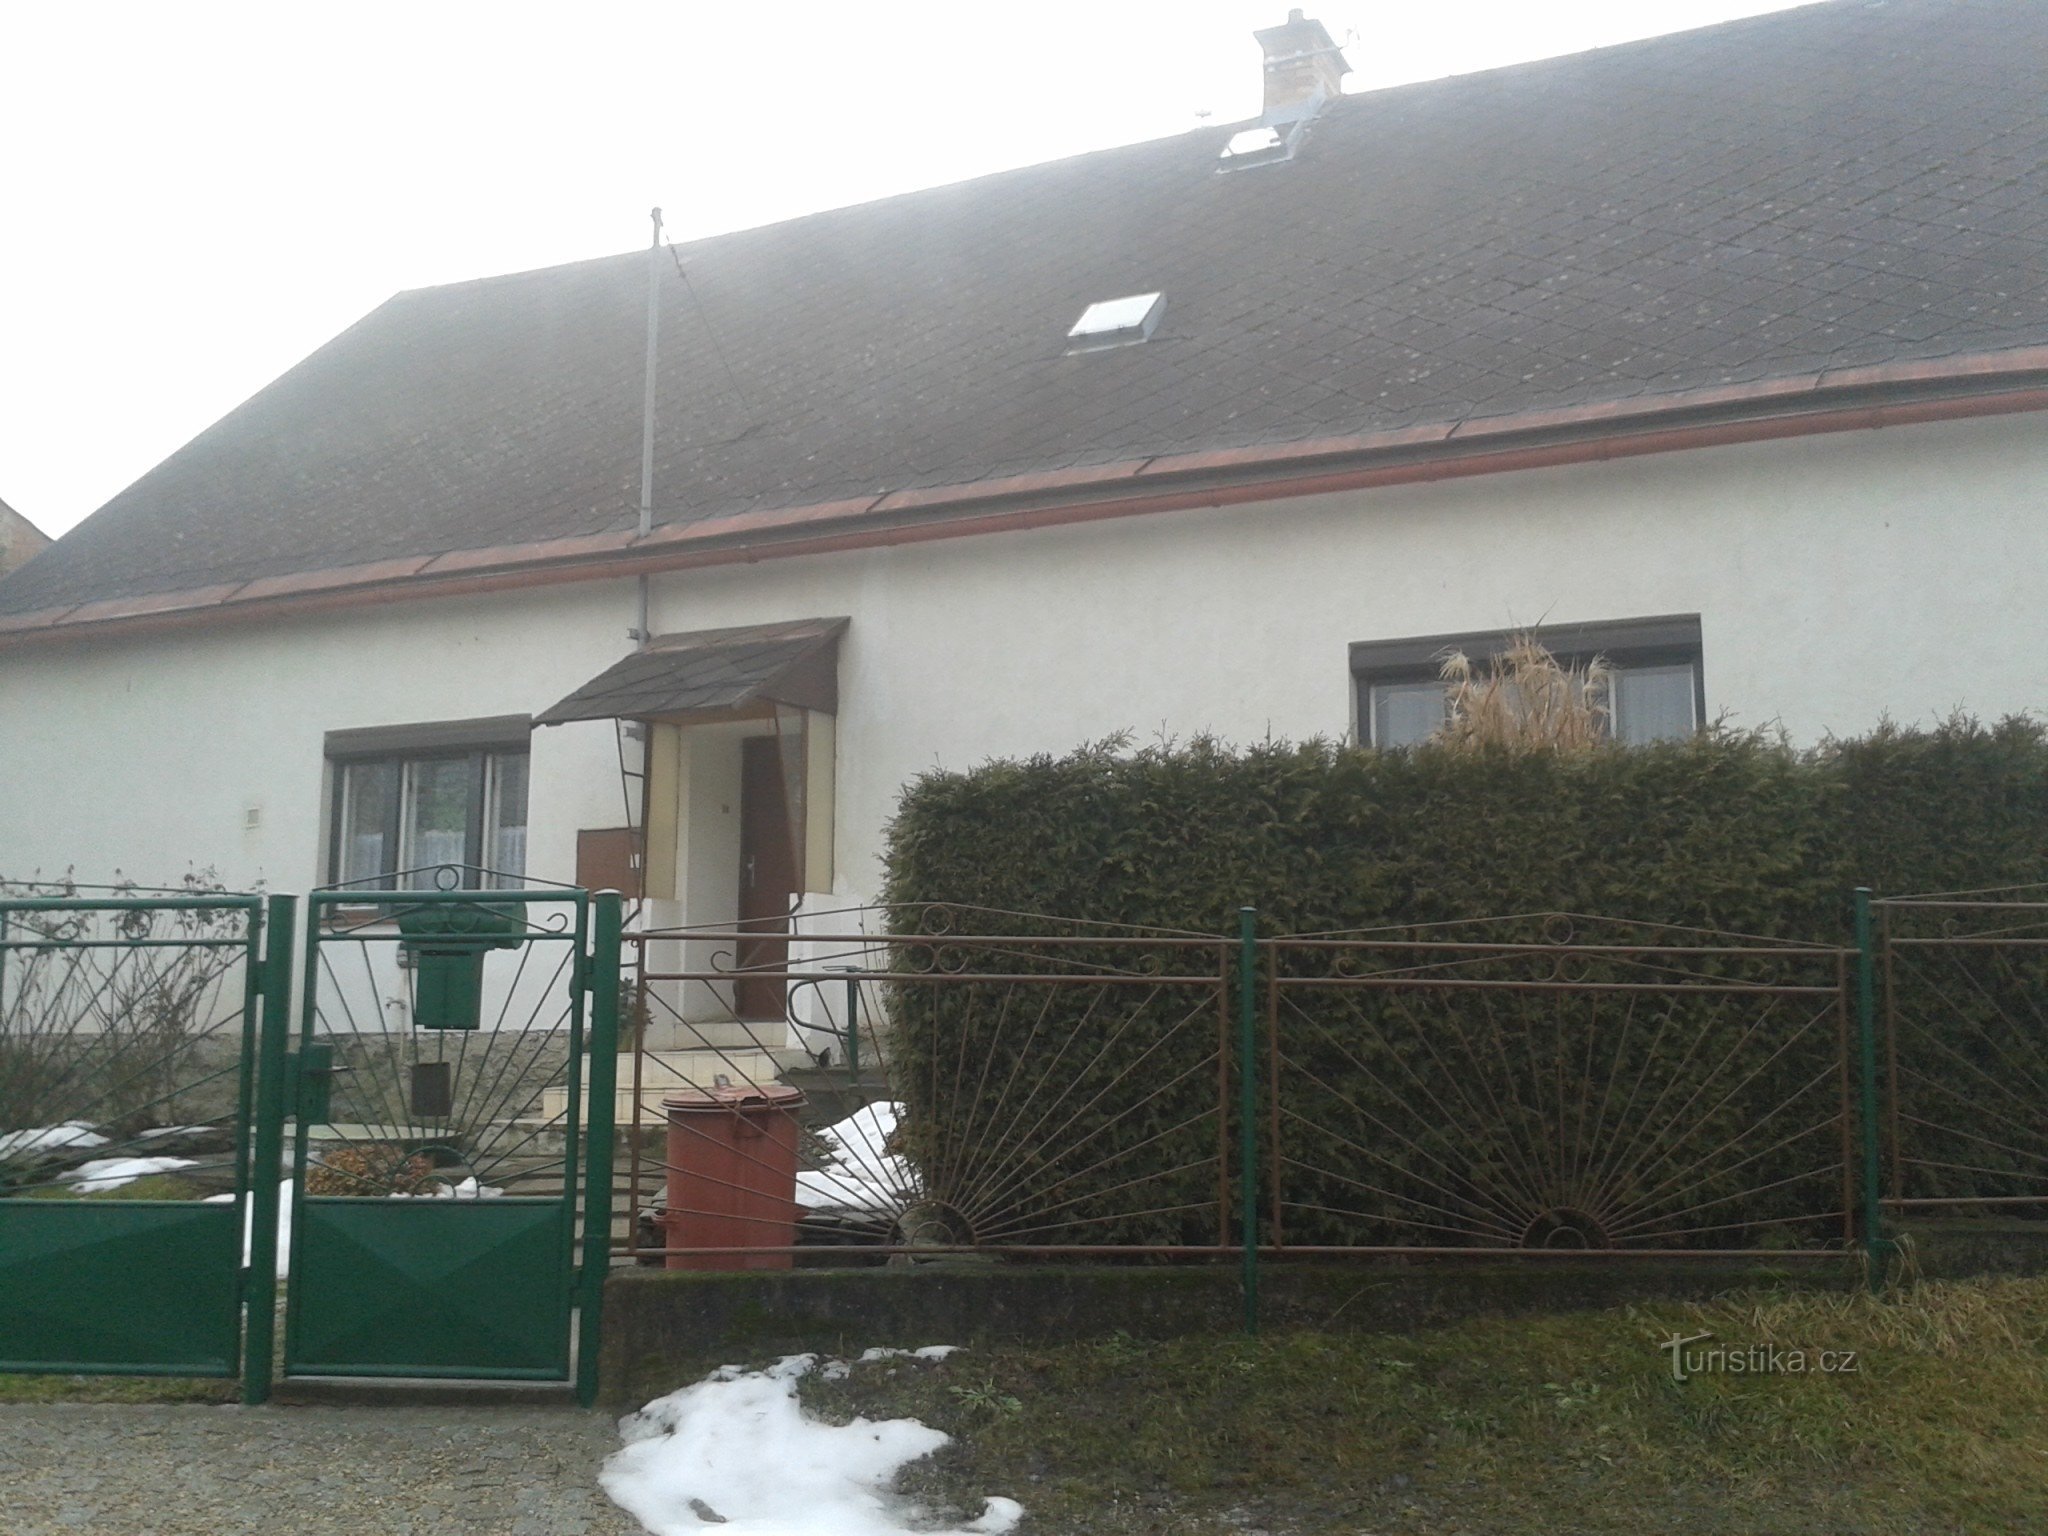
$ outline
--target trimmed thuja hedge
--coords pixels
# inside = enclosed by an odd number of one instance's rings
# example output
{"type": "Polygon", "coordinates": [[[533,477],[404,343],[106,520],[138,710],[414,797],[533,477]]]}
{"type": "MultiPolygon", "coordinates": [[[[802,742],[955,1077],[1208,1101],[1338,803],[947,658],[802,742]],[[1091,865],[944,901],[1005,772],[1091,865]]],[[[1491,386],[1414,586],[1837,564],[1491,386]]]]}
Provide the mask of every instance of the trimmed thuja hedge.
{"type": "MultiPolygon", "coordinates": [[[[886,900],[989,909],[945,921],[987,933],[1061,930],[1004,912],[1226,936],[1247,904],[1268,936],[1460,923],[1509,914],[1572,912],[1622,920],[1641,938],[1662,924],[1837,946],[1849,942],[1854,886],[1897,895],[2048,880],[2048,730],[2024,717],[1985,726],[1961,717],[1927,731],[1895,728],[1801,752],[1758,734],[1713,733],[1682,743],[1570,753],[1420,750],[1380,753],[1317,742],[1230,748],[1209,740],[1135,748],[1117,739],[1071,753],[924,775],[907,789],[889,838],[886,900]]],[[[1842,1202],[1837,1019],[1788,1007],[1767,1018],[1708,1001],[1631,1005],[1579,1000],[1567,1022],[1556,997],[1332,990],[1286,1007],[1279,1145],[1289,1242],[1424,1245],[1557,1240],[1705,1247],[1822,1240],[1842,1202]],[[1634,1084],[1640,1114],[1608,1113],[1634,1084]]],[[[966,1213],[964,1225],[1029,1233],[1031,1242],[1216,1242],[1220,1027],[1182,997],[1073,985],[1023,1005],[981,986],[904,987],[892,1001],[906,1151],[929,1162],[944,1148],[998,1147],[999,1173],[952,1170],[946,1183],[1004,1191],[1005,1206],[966,1213]],[[1058,1106],[1055,1113],[1018,1116],[1018,1103],[1058,1106]]],[[[1961,1178],[1956,1193],[2003,1193],[2002,1164],[1961,1178]]],[[[1005,965],[1059,971],[1075,957],[1050,947],[1005,965]]],[[[1494,938],[1556,939],[1540,922],[1487,930],[1494,938]]],[[[1146,964],[1137,951],[1089,963],[1146,964]]]]}
{"type": "Polygon", "coordinates": [[[888,840],[886,900],[938,901],[1209,933],[1232,932],[1237,906],[1256,905],[1264,932],[1315,932],[1561,910],[1832,943],[1848,936],[1850,889],[1866,883],[1882,894],[1974,888],[2048,877],[2048,730],[2019,717],[1988,728],[1961,718],[1929,731],[1891,728],[1801,753],[1758,735],[1716,734],[1681,743],[1564,755],[1366,751],[1317,742],[1230,749],[1209,740],[1129,750],[1115,739],[1068,754],[924,775],[907,788],[888,840]]]}

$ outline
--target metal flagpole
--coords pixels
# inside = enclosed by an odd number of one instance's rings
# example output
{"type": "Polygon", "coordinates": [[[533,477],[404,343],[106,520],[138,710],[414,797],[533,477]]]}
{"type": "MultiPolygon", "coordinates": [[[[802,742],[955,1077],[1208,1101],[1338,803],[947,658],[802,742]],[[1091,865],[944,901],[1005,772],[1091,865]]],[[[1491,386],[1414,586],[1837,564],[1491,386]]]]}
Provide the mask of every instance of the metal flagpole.
{"type": "MultiPolygon", "coordinates": [[[[643,539],[652,529],[656,380],[659,328],[659,286],[662,239],[662,214],[659,206],[651,210],[652,231],[649,251],[641,464],[638,532],[643,539]]],[[[632,638],[644,649],[650,639],[650,578],[644,573],[638,577],[637,625],[632,638]]]]}

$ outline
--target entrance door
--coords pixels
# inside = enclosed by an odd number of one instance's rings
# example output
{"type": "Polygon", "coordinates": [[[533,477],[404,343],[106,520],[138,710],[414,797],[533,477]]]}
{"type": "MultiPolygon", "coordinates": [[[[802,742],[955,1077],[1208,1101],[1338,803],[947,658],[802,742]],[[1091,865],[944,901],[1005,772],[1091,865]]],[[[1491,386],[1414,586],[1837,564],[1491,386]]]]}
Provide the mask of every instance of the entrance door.
{"type": "MultiPolygon", "coordinates": [[[[797,886],[795,848],[779,742],[773,737],[753,737],[742,741],[739,913],[741,933],[778,934],[776,938],[741,940],[738,959],[741,969],[786,970],[788,917],[797,886]]],[[[735,985],[737,1011],[744,1020],[779,1021],[786,1019],[786,984],[779,976],[743,977],[735,985]]]]}

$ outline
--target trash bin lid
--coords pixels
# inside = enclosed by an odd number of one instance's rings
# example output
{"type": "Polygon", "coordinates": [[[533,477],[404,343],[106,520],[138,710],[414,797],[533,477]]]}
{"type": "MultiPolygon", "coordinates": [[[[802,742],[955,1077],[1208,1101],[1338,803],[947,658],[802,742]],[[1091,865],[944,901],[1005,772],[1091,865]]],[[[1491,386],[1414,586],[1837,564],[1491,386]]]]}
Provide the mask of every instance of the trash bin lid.
{"type": "Polygon", "coordinates": [[[781,1084],[753,1085],[749,1084],[685,1089],[664,1095],[661,1101],[663,1110],[686,1112],[792,1110],[806,1102],[801,1089],[781,1084]]]}

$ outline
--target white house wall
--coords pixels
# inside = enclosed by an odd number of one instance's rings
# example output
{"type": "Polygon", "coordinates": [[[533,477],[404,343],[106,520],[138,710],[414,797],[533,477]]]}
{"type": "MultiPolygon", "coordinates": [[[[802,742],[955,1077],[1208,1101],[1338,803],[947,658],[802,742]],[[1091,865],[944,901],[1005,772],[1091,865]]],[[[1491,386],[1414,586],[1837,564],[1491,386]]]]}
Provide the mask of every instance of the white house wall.
{"type": "MultiPolygon", "coordinates": [[[[1352,727],[1348,643],[1471,630],[1698,612],[1708,710],[1746,726],[1781,723],[1797,741],[1866,730],[1882,716],[1924,722],[1962,706],[1986,716],[2048,704],[2047,428],[2037,415],[1820,437],[679,573],[656,580],[654,625],[669,632],[845,613],[836,746],[835,891],[857,897],[877,887],[882,829],[903,783],[922,770],[1067,747],[1120,730],[1233,738],[1341,736],[1352,727]]],[[[75,867],[82,878],[166,879],[207,864],[231,881],[300,890],[320,879],[326,832],[322,739],[330,729],[539,711],[625,652],[631,583],[607,582],[155,638],[0,652],[0,874],[75,867]]],[[[618,825],[621,805],[611,727],[587,724],[535,732],[529,872],[571,879],[576,828],[618,825]]]]}
{"type": "MultiPolygon", "coordinates": [[[[0,873],[10,878],[74,868],[80,881],[105,881],[116,869],[141,882],[174,881],[190,867],[212,867],[229,883],[300,892],[326,877],[326,732],[339,729],[532,712],[620,655],[633,614],[629,592],[570,587],[492,599],[384,607],[307,621],[0,653],[0,873]]],[[[624,814],[612,726],[586,723],[535,733],[529,801],[542,809],[529,834],[529,870],[552,879],[573,878],[577,828],[618,826],[624,814]]]]}

